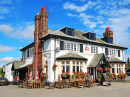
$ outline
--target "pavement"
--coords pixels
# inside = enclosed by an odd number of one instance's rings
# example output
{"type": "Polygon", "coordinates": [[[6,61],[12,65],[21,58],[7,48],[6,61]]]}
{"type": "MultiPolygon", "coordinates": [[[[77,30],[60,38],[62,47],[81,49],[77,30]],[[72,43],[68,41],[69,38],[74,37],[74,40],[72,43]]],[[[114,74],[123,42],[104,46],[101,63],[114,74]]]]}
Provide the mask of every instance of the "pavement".
{"type": "Polygon", "coordinates": [[[58,89],[59,88],[52,89],[48,89],[48,87],[44,88],[27,89],[26,87],[24,88],[18,88],[18,86],[14,85],[4,86],[0,86],[0,97],[129,97],[130,93],[130,83],[122,82],[111,82],[112,85],[110,86],[106,86],[106,85],[105,81],[103,84],[104,84],[103,86],[99,86],[97,85],[92,88],[93,87],[89,88],[88,87],[82,88],[78,88],[80,89],[73,87],[74,88],[58,89]]]}

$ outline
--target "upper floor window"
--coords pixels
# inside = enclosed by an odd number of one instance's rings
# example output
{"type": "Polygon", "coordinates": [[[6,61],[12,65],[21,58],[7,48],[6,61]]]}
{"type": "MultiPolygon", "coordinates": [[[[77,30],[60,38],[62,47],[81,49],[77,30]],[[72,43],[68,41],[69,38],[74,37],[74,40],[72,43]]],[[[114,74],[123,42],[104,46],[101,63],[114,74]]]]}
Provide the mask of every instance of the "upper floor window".
{"type": "Polygon", "coordinates": [[[71,43],[67,41],[68,42],[64,41],[60,41],[60,50],[65,50],[72,51],[83,52],[83,44],[73,43],[71,43]]]}
{"type": "Polygon", "coordinates": [[[120,57],[120,50],[118,50],[118,57],[120,57]]]}
{"type": "Polygon", "coordinates": [[[27,50],[27,57],[29,57],[29,50],[27,50]]]}
{"type": "Polygon", "coordinates": [[[90,40],[95,40],[95,35],[94,34],[90,34],[90,40]]]}
{"type": "Polygon", "coordinates": [[[66,34],[70,36],[74,36],[73,30],[71,29],[67,29],[66,34]]]}
{"type": "Polygon", "coordinates": [[[91,47],[91,53],[98,54],[98,47],[92,46],[91,47]]]}

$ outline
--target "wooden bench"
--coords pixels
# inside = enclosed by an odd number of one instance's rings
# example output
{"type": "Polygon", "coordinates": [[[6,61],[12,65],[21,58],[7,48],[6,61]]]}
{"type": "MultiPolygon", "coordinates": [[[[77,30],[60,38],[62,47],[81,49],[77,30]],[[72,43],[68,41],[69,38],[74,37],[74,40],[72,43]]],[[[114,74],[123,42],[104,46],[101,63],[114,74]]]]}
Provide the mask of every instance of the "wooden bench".
{"type": "Polygon", "coordinates": [[[18,88],[21,86],[23,89],[24,81],[25,80],[18,80],[18,88]]]}

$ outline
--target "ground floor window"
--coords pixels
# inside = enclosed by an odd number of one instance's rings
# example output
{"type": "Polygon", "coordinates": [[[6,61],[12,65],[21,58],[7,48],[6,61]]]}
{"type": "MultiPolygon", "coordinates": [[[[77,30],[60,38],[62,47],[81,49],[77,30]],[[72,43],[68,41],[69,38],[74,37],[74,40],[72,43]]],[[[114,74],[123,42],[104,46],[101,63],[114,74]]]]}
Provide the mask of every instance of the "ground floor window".
{"type": "Polygon", "coordinates": [[[83,62],[80,61],[61,61],[61,70],[62,72],[69,72],[70,73],[70,70],[73,73],[73,72],[83,72],[83,62]],[[71,70],[72,70],[72,71],[71,70]]]}
{"type": "Polygon", "coordinates": [[[70,72],[70,61],[61,61],[62,72],[70,72]]]}
{"type": "Polygon", "coordinates": [[[114,74],[123,73],[123,64],[111,64],[111,73],[116,73],[114,74]]]}
{"type": "Polygon", "coordinates": [[[75,61],[73,61],[73,72],[83,72],[83,62],[75,61]]]}
{"type": "Polygon", "coordinates": [[[115,73],[115,71],[114,64],[111,64],[111,73],[115,73]]]}

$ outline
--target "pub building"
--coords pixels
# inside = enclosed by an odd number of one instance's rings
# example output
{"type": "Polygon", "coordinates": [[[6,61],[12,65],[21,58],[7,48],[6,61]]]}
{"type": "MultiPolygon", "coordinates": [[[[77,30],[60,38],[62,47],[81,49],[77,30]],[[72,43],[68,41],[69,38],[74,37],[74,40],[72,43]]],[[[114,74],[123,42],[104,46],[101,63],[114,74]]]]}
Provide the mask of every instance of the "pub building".
{"type": "MultiPolygon", "coordinates": [[[[96,79],[97,75],[97,68],[102,66],[103,70],[107,67],[111,67],[111,73],[115,73],[117,76],[119,72],[125,73],[125,65],[124,50],[128,49],[127,48],[116,44],[113,42],[113,31],[109,30],[109,27],[105,28],[105,32],[103,34],[103,38],[96,37],[96,33],[88,32],[87,33],[76,29],[74,29],[70,27],[64,27],[58,30],[56,30],[48,29],[48,19],[49,15],[46,11],[46,7],[44,6],[41,10],[41,12],[35,16],[35,25],[34,38],[34,42],[19,50],[22,52],[22,58],[25,63],[17,68],[19,71],[24,68],[24,69],[28,68],[28,76],[30,73],[34,75],[34,79],[36,79],[37,71],[39,70],[44,73],[47,73],[49,82],[53,82],[54,80],[58,80],[58,75],[62,74],[62,72],[69,72],[71,76],[74,72],[90,72],[91,76],[92,77],[96,79]],[[53,67],[55,63],[57,66],[55,70],[53,70],[53,67]],[[32,65],[33,70],[32,68],[30,71],[29,66],[31,63],[32,65]],[[49,68],[45,68],[46,65],[49,68]]],[[[26,75],[26,72],[25,74],[22,75],[26,75]]]]}

